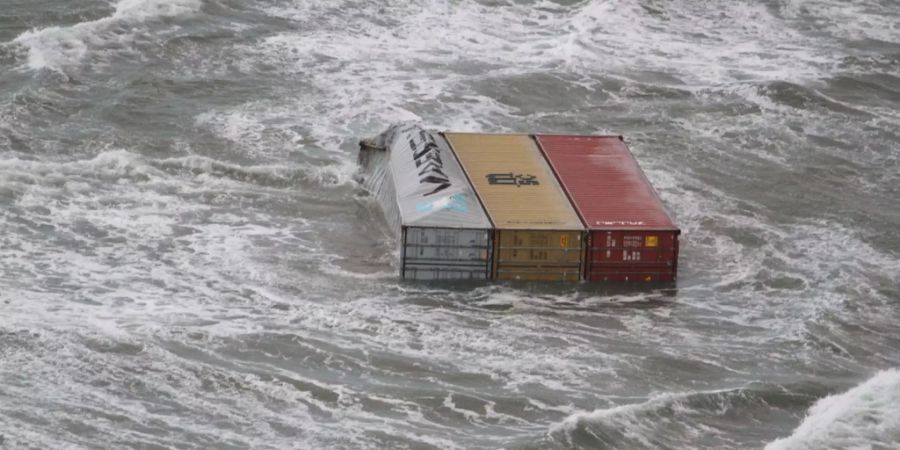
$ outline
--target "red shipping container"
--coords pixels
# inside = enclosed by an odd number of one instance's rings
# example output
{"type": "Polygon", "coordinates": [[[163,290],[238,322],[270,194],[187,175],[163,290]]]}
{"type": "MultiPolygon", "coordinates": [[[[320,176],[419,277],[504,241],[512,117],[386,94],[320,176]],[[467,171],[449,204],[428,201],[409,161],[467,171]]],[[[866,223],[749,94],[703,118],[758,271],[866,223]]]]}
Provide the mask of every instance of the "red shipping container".
{"type": "Polygon", "coordinates": [[[661,201],[620,136],[583,136],[537,135],[536,139],[563,187],[588,230],[587,251],[585,266],[585,279],[592,281],[674,281],[677,275],[678,241],[680,232],[667,213],[661,201]]]}

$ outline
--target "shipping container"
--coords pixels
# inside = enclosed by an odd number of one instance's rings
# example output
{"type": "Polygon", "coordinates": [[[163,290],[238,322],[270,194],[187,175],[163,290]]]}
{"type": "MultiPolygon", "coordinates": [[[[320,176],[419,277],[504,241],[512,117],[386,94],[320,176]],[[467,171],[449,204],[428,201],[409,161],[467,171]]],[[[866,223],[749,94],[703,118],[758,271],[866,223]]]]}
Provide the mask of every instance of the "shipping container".
{"type": "Polygon", "coordinates": [[[632,154],[620,136],[571,136],[537,135],[536,140],[575,208],[588,230],[586,242],[585,278],[590,281],[672,281],[676,280],[680,231],[675,225],[632,154]]]}
{"type": "Polygon", "coordinates": [[[400,273],[402,278],[420,280],[484,280],[490,278],[493,268],[493,236],[491,223],[455,157],[442,136],[415,125],[404,124],[392,127],[373,141],[363,141],[360,146],[359,160],[363,187],[371,193],[382,208],[390,229],[399,233],[400,273]]]}
{"type": "Polygon", "coordinates": [[[493,277],[500,280],[580,281],[583,268],[583,226],[554,175],[531,136],[522,134],[504,134],[445,133],[444,135],[458,158],[495,228],[493,242],[494,248],[493,277]]]}

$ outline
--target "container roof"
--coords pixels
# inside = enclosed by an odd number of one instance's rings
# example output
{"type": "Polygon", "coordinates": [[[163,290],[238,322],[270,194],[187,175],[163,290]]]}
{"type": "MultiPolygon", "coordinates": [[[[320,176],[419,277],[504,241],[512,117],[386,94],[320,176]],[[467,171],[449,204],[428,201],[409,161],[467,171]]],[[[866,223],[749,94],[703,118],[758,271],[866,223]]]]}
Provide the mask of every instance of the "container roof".
{"type": "Polygon", "coordinates": [[[438,133],[427,130],[413,124],[398,125],[390,131],[385,142],[387,150],[390,154],[391,175],[394,179],[394,184],[403,225],[433,227],[491,229],[491,223],[446,141],[438,133]]]}
{"type": "Polygon", "coordinates": [[[554,175],[531,136],[522,134],[444,133],[455,152],[495,226],[500,229],[563,230],[583,230],[583,226],[554,175]]]}
{"type": "Polygon", "coordinates": [[[634,157],[621,138],[617,136],[582,136],[538,135],[536,139],[564,188],[569,195],[579,214],[589,229],[677,229],[634,157]]]}

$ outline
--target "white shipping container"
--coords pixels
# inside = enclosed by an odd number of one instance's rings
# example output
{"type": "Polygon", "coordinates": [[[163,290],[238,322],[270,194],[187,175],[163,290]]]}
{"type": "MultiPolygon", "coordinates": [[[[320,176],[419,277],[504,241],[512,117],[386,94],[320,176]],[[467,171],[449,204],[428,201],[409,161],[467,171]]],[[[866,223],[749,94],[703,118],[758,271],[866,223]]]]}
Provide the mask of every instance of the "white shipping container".
{"type": "Polygon", "coordinates": [[[473,189],[449,146],[441,135],[412,124],[393,126],[373,141],[361,143],[359,159],[363,185],[375,198],[381,206],[388,224],[400,234],[401,278],[421,280],[482,280],[490,278],[492,263],[492,225],[473,189]]]}

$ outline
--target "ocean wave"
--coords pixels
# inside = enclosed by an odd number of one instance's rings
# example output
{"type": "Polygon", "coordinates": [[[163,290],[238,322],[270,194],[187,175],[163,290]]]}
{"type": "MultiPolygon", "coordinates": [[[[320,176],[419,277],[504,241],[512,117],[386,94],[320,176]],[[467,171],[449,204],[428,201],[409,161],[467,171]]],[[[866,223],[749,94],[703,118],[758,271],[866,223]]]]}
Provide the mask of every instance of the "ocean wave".
{"type": "Polygon", "coordinates": [[[789,385],[753,385],[741,388],[695,392],[658,394],[643,402],[614,406],[607,408],[572,414],[549,430],[549,440],[571,448],[684,448],[703,441],[706,447],[729,447],[734,444],[728,440],[729,430],[740,426],[739,422],[753,420],[754,416],[786,415],[792,410],[807,405],[825,389],[820,385],[807,383],[789,385]],[[697,440],[702,435],[702,441],[697,440]]]}
{"type": "Polygon", "coordinates": [[[791,436],[774,441],[766,446],[766,450],[783,450],[874,449],[884,449],[895,448],[900,442],[900,368],[882,371],[863,383],[843,393],[829,396],[818,401],[810,408],[805,419],[794,431],[791,436]]]}
{"type": "Polygon", "coordinates": [[[69,176],[67,183],[97,180],[109,182],[124,182],[128,180],[143,182],[166,180],[174,176],[182,177],[188,176],[201,183],[225,180],[234,183],[273,188],[290,188],[300,186],[327,188],[355,186],[356,165],[347,161],[319,164],[305,164],[241,165],[196,155],[159,159],[147,158],[140,154],[125,149],[109,149],[101,152],[89,159],[59,162],[35,161],[15,158],[0,160],[0,185],[10,186],[16,184],[56,184],[61,176],[69,176]]]}
{"type": "Polygon", "coordinates": [[[787,0],[780,5],[779,10],[783,17],[794,20],[800,23],[815,23],[815,36],[827,35],[835,38],[855,40],[869,40],[890,43],[900,43],[900,28],[897,24],[900,17],[894,3],[888,1],[876,2],[865,0],[787,0]]]}
{"type": "Polygon", "coordinates": [[[194,13],[200,10],[203,4],[201,0],[121,0],[116,4],[115,11],[112,17],[119,19],[136,19],[145,20],[159,18],[176,17],[181,15],[194,13]]]}
{"type": "MultiPolygon", "coordinates": [[[[897,30],[881,2],[830,0],[755,2],[627,1],[341,0],[97,0],[86,20],[77,12],[61,16],[24,3],[9,24],[42,24],[0,47],[10,105],[0,111],[0,293],[0,418],[9,447],[138,446],[369,448],[757,448],[792,432],[805,412],[829,429],[828,417],[863,421],[859,437],[836,442],[884,447],[880,428],[867,429],[869,410],[892,412],[892,406],[861,398],[842,415],[838,404],[821,413],[810,407],[850,373],[896,366],[898,258],[890,199],[896,179],[896,132],[897,50],[841,39],[889,39],[897,30]],[[353,183],[355,141],[397,120],[418,120],[443,130],[621,132],[684,231],[678,289],[637,293],[598,286],[507,284],[425,284],[398,282],[396,247],[374,223],[379,213],[353,183]],[[816,373],[812,383],[758,384],[752,380],[793,380],[797,373],[816,373]]],[[[801,426],[786,446],[816,448],[801,426]]],[[[893,381],[868,391],[873,396],[898,387],[893,381]]]]}
{"type": "MultiPolygon", "coordinates": [[[[4,402],[4,412],[17,419],[19,426],[3,429],[1,446],[46,448],[91,447],[100,440],[124,446],[148,446],[169,447],[188,444],[203,447],[225,443],[239,447],[318,448],[461,448],[439,424],[429,422],[421,415],[419,403],[355,390],[332,379],[322,380],[307,376],[306,371],[278,367],[283,356],[265,352],[246,354],[241,350],[254,344],[254,334],[231,341],[205,337],[197,328],[169,325],[174,334],[156,333],[155,327],[126,329],[103,318],[85,317],[78,326],[71,323],[54,328],[42,327],[39,333],[20,328],[8,331],[0,327],[0,352],[6,364],[0,364],[0,378],[5,381],[0,397],[4,402]],[[416,433],[418,426],[443,433],[416,433]],[[383,408],[390,408],[391,414],[385,416],[383,408]],[[39,389],[41,396],[29,395],[39,389]]],[[[296,341],[288,348],[302,359],[310,354],[298,351],[296,341]]]]}
{"type": "Polygon", "coordinates": [[[187,173],[201,177],[224,178],[244,183],[248,183],[262,186],[279,188],[296,187],[301,185],[325,187],[355,186],[354,176],[357,169],[355,164],[345,161],[328,164],[315,165],[311,164],[295,165],[260,165],[246,166],[217,160],[201,156],[185,156],[160,160],[150,161],[149,165],[171,173],[187,173]]]}
{"type": "Polygon", "coordinates": [[[199,12],[202,5],[201,0],[119,0],[111,16],[70,26],[55,26],[27,31],[13,40],[13,44],[21,45],[28,50],[27,67],[33,71],[45,68],[59,70],[78,63],[92,52],[114,50],[129,52],[137,34],[145,32],[145,28],[137,25],[153,20],[178,17],[199,12]]]}

